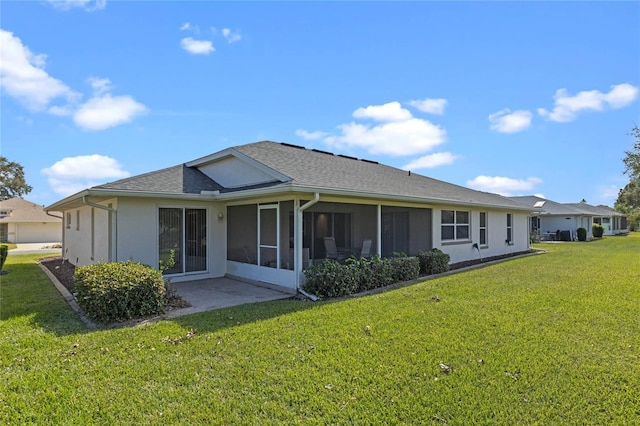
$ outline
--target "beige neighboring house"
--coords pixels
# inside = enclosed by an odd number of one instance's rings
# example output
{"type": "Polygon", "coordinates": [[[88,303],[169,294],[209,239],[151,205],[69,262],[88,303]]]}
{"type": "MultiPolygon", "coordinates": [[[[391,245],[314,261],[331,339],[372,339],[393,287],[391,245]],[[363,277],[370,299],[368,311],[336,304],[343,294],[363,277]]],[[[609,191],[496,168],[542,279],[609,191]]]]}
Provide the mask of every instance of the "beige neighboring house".
{"type": "Polygon", "coordinates": [[[30,202],[21,198],[14,198],[0,201],[0,242],[23,243],[58,242],[62,241],[62,216],[60,213],[52,212],[48,214],[44,211],[43,206],[30,202]]]}

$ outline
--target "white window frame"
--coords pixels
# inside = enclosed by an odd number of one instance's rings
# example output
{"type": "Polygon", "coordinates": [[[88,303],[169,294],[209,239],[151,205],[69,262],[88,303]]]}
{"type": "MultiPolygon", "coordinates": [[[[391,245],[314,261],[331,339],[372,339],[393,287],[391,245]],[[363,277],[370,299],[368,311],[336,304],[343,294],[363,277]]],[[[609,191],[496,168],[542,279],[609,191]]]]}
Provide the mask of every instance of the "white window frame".
{"type": "Polygon", "coordinates": [[[512,245],[513,243],[513,214],[511,213],[507,213],[506,220],[506,243],[512,245]]]}
{"type": "Polygon", "coordinates": [[[479,215],[479,243],[481,247],[488,247],[488,212],[480,212],[479,215]],[[482,231],[484,231],[484,242],[482,241],[483,233],[482,231]],[[482,218],[484,214],[484,226],[482,218]]]}
{"type": "Polygon", "coordinates": [[[443,243],[466,242],[471,242],[471,212],[467,210],[459,210],[441,209],[441,240],[443,243]],[[444,227],[453,227],[453,239],[445,239],[442,232],[444,227]],[[453,212],[453,222],[443,223],[443,212],[453,212]],[[467,236],[463,238],[458,238],[458,229],[463,227],[467,227],[467,236]],[[458,213],[465,213],[467,216],[467,222],[458,222],[458,213]]]}

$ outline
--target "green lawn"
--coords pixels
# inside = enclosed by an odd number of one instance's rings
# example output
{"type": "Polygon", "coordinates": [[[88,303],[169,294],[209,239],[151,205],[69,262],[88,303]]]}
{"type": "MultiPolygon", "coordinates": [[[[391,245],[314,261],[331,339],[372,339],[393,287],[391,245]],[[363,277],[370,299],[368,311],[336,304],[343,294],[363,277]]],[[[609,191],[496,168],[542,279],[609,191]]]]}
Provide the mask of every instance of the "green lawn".
{"type": "Polygon", "coordinates": [[[209,312],[135,328],[92,331],[85,327],[35,264],[35,256],[9,256],[5,269],[11,273],[0,277],[0,424],[445,424],[454,425],[483,424],[569,424],[580,425],[637,424],[640,414],[640,232],[626,237],[612,237],[596,242],[542,245],[549,253],[510,261],[362,298],[322,303],[279,301],[209,312]],[[440,362],[453,369],[446,374],[440,362]]]}

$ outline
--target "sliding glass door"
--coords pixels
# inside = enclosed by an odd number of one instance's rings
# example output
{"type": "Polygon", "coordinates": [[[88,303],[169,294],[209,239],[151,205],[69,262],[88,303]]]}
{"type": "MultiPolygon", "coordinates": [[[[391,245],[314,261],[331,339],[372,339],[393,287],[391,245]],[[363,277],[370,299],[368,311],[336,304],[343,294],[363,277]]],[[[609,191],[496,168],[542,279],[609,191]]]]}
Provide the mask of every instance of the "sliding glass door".
{"type": "Polygon", "coordinates": [[[164,274],[176,274],[205,271],[207,267],[207,230],[206,209],[184,208],[159,208],[159,251],[160,267],[165,269],[164,274]]]}

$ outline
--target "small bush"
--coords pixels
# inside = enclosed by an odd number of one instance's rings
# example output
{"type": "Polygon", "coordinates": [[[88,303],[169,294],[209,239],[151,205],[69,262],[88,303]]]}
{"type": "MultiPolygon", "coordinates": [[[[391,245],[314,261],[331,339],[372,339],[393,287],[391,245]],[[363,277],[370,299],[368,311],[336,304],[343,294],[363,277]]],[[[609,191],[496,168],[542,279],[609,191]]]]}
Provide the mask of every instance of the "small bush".
{"type": "Polygon", "coordinates": [[[420,272],[429,275],[441,273],[448,271],[449,269],[450,256],[437,248],[435,248],[427,252],[421,250],[418,254],[418,258],[420,266],[420,272]]]}
{"type": "Polygon", "coordinates": [[[1,245],[0,246],[0,271],[2,271],[7,257],[8,255],[8,246],[3,244],[1,245]]]}
{"type": "Polygon", "coordinates": [[[127,261],[123,262],[100,263],[77,268],[74,275],[76,295],[78,303],[88,316],[100,322],[106,323],[116,321],[122,321],[162,313],[164,309],[165,286],[161,272],[150,267],[136,262],[127,261]]]}
{"type": "Polygon", "coordinates": [[[332,260],[327,260],[313,265],[304,271],[306,279],[303,289],[308,292],[324,298],[339,297],[355,292],[358,286],[357,280],[355,274],[356,268],[351,268],[347,265],[340,264],[332,260]]]}
{"type": "Polygon", "coordinates": [[[595,223],[592,226],[592,233],[594,238],[600,238],[603,236],[604,232],[604,228],[602,225],[595,223]]]}
{"type": "Polygon", "coordinates": [[[577,229],[577,237],[579,241],[586,241],[587,237],[587,229],[585,228],[581,227],[577,229]]]}
{"type": "Polygon", "coordinates": [[[305,271],[306,280],[303,289],[322,298],[338,297],[385,286],[398,282],[411,280],[417,278],[419,274],[419,263],[418,259],[405,256],[400,256],[382,259],[377,255],[370,259],[352,257],[342,264],[329,260],[316,264],[305,271]]]}

